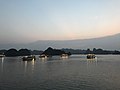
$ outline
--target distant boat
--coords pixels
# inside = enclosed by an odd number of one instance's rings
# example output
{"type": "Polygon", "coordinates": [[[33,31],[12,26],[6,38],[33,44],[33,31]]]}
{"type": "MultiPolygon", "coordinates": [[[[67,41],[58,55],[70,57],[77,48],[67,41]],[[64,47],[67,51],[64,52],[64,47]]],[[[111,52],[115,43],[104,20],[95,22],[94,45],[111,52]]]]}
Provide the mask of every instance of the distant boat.
{"type": "Polygon", "coordinates": [[[34,56],[26,56],[22,58],[24,62],[25,61],[29,61],[36,60],[36,57],[34,56]]]}
{"type": "Polygon", "coordinates": [[[38,57],[43,58],[48,58],[50,56],[43,54],[42,54],[38,57]]]}
{"type": "Polygon", "coordinates": [[[1,58],[6,56],[1,54],[0,57],[1,58]]]}
{"type": "Polygon", "coordinates": [[[96,57],[95,54],[87,54],[87,59],[94,59],[96,57]]]}
{"type": "Polygon", "coordinates": [[[69,55],[67,54],[62,54],[61,57],[64,58],[68,58],[69,55]]]}

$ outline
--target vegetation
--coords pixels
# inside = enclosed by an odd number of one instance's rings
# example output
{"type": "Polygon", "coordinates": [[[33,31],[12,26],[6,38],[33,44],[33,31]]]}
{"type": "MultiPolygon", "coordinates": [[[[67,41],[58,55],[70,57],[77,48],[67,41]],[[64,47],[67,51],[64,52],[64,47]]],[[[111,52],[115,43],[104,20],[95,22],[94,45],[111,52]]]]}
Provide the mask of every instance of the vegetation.
{"type": "Polygon", "coordinates": [[[66,49],[68,48],[64,49],[54,49],[50,47],[49,48],[44,51],[45,52],[38,50],[33,50],[33,51],[26,49],[21,49],[17,51],[17,50],[13,48],[8,50],[0,50],[0,54],[3,55],[7,56],[8,57],[21,56],[36,55],[44,54],[52,56],[55,55],[68,54],[68,55],[75,54],[107,54],[120,55],[120,51],[115,50],[113,51],[108,50],[104,50],[100,48],[99,49],[93,48],[93,50],[91,50],[88,48],[87,50],[75,49],[66,49]]]}
{"type": "Polygon", "coordinates": [[[62,49],[63,51],[70,52],[73,54],[120,54],[120,51],[115,50],[113,51],[105,50],[98,48],[100,49],[93,48],[93,50],[91,50],[88,48],[87,50],[75,49],[77,50],[73,49],[62,49]]]}
{"type": "Polygon", "coordinates": [[[0,55],[4,55],[7,50],[2,49],[1,51],[0,49],[0,55]]]}
{"type": "Polygon", "coordinates": [[[18,56],[19,55],[17,50],[15,49],[9,49],[9,50],[5,52],[5,56],[10,57],[18,56]]]}
{"type": "Polygon", "coordinates": [[[31,55],[31,54],[30,50],[26,49],[20,49],[18,52],[16,49],[12,48],[13,49],[10,49],[5,52],[4,53],[5,56],[8,57],[23,56],[31,55]]]}
{"type": "Polygon", "coordinates": [[[57,49],[54,49],[50,47],[49,48],[45,50],[42,54],[49,55],[50,56],[59,55],[66,54],[71,55],[70,51],[69,53],[66,53],[65,51],[57,49]]]}
{"type": "Polygon", "coordinates": [[[34,55],[39,55],[43,53],[43,51],[38,50],[35,50],[31,51],[31,54],[34,55]]]}
{"type": "Polygon", "coordinates": [[[19,56],[24,56],[31,55],[31,54],[30,50],[26,49],[20,49],[18,52],[19,56]]]}

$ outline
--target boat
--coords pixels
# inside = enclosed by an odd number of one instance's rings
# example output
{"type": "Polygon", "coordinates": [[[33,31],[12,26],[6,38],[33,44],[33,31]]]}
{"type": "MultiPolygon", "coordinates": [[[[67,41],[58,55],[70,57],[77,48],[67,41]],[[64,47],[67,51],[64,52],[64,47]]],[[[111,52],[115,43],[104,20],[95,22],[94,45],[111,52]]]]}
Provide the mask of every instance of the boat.
{"type": "Polygon", "coordinates": [[[6,56],[1,54],[0,57],[1,58],[6,56]]]}
{"type": "Polygon", "coordinates": [[[36,60],[36,57],[34,56],[25,56],[21,59],[23,59],[23,61],[29,61],[36,60]]]}
{"type": "Polygon", "coordinates": [[[94,59],[96,57],[95,54],[87,54],[87,59],[94,59]]]}
{"type": "Polygon", "coordinates": [[[64,58],[68,58],[69,55],[67,54],[62,54],[61,57],[64,58]]]}
{"type": "Polygon", "coordinates": [[[38,57],[43,58],[48,58],[48,55],[42,54],[38,57]]]}

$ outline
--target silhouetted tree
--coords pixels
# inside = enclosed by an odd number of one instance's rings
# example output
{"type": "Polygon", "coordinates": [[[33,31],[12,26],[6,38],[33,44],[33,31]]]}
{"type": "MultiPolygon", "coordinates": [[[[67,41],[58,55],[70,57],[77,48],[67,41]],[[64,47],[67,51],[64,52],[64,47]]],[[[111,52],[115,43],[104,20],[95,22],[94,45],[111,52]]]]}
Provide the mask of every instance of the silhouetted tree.
{"type": "Polygon", "coordinates": [[[18,51],[15,49],[9,49],[9,50],[5,52],[5,56],[10,57],[18,56],[18,51]]]}
{"type": "Polygon", "coordinates": [[[4,55],[7,50],[3,50],[5,49],[1,50],[0,49],[0,54],[4,55]]]}
{"type": "Polygon", "coordinates": [[[104,54],[104,50],[100,48],[98,49],[96,49],[95,54],[104,54]]]}
{"type": "Polygon", "coordinates": [[[30,50],[26,49],[21,49],[18,51],[19,55],[20,56],[24,56],[31,55],[31,54],[30,50]]]}
{"type": "Polygon", "coordinates": [[[86,54],[90,54],[91,52],[91,50],[89,48],[86,50],[86,54]]]}
{"type": "Polygon", "coordinates": [[[61,50],[51,48],[50,46],[49,48],[42,53],[43,54],[53,56],[54,55],[58,55],[65,54],[65,52],[61,50]]]}
{"type": "Polygon", "coordinates": [[[35,50],[31,51],[31,54],[34,55],[39,55],[43,53],[43,51],[38,50],[35,50]]]}
{"type": "Polygon", "coordinates": [[[93,52],[96,52],[96,48],[93,48],[93,52]]]}
{"type": "Polygon", "coordinates": [[[115,54],[120,54],[120,52],[116,50],[112,53],[115,54]]]}

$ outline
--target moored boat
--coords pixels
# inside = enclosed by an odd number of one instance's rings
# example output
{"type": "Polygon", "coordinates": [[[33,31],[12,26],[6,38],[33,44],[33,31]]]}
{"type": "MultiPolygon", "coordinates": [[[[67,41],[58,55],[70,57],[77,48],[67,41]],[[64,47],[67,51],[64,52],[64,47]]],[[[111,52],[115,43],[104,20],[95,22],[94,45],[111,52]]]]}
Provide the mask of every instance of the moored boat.
{"type": "Polygon", "coordinates": [[[48,58],[48,55],[42,54],[38,57],[43,58],[48,58]]]}
{"type": "Polygon", "coordinates": [[[6,56],[1,54],[0,57],[1,58],[6,56]]]}
{"type": "Polygon", "coordinates": [[[96,57],[95,54],[87,54],[87,59],[94,59],[96,57]]]}
{"type": "Polygon", "coordinates": [[[61,57],[64,58],[68,58],[69,55],[67,54],[62,54],[61,57]]]}
{"type": "Polygon", "coordinates": [[[26,56],[22,58],[24,62],[25,61],[29,61],[36,60],[36,57],[34,56],[26,56]]]}

